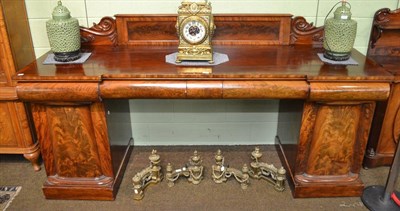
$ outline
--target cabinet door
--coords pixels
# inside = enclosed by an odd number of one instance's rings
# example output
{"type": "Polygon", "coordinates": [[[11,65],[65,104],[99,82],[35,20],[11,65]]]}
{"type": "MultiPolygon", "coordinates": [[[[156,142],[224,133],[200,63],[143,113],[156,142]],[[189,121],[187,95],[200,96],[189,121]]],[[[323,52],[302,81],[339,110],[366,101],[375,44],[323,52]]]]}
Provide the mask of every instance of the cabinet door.
{"type": "MultiPolygon", "coordinates": [[[[29,152],[28,148],[33,148],[35,144],[30,130],[30,126],[27,117],[24,105],[20,102],[14,101],[0,101],[0,145],[1,151],[7,151],[6,147],[18,147],[23,151],[29,152]],[[21,149],[25,147],[25,151],[21,149]]],[[[13,149],[17,151],[19,150],[13,149]]]]}
{"type": "Polygon", "coordinates": [[[0,141],[0,146],[3,147],[17,147],[18,145],[17,141],[18,139],[14,130],[14,124],[12,124],[13,120],[13,107],[12,103],[8,102],[1,102],[0,100],[0,134],[1,132],[0,141]]]}
{"type": "Polygon", "coordinates": [[[0,7],[0,86],[5,86],[7,85],[9,80],[10,80],[6,71],[9,69],[7,62],[10,58],[9,57],[9,47],[8,49],[6,48],[9,43],[8,42],[7,32],[5,26],[2,9],[0,7]]]}

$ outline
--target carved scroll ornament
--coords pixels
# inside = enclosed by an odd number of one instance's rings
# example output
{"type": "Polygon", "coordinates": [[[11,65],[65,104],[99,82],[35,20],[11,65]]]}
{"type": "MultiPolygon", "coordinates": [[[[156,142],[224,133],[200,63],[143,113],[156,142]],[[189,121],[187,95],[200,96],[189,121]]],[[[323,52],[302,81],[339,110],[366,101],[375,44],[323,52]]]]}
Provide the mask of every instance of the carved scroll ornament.
{"type": "Polygon", "coordinates": [[[111,17],[103,17],[98,24],[94,23],[92,27],[88,28],[82,27],[80,28],[81,36],[81,41],[83,45],[117,45],[117,32],[115,19],[111,17]]]}
{"type": "Polygon", "coordinates": [[[298,16],[292,19],[291,27],[290,40],[290,44],[310,44],[315,45],[322,46],[323,39],[324,35],[324,28],[323,26],[319,27],[315,27],[312,23],[308,23],[304,17],[298,16]]]}

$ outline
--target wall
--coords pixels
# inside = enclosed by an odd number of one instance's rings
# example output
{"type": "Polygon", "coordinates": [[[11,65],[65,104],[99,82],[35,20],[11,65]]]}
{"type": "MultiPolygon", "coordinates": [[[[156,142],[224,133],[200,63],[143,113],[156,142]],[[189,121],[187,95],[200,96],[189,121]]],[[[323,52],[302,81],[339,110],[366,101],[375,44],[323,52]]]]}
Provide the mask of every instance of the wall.
{"type": "MultiPolygon", "coordinates": [[[[63,0],[63,5],[67,6],[71,12],[72,16],[77,18],[82,26],[91,26],[105,16],[112,16],[115,14],[138,14],[143,13],[158,14],[175,14],[178,6],[182,0],[63,0]]],[[[300,1],[296,0],[211,0],[214,13],[289,13],[298,16],[304,16],[309,22],[313,22],[318,26],[323,25],[324,18],[330,9],[338,0],[304,0],[300,1]]],[[[399,8],[400,0],[351,0],[353,17],[358,23],[358,31],[355,46],[360,52],[365,53],[367,48],[372,19],[376,10],[386,7],[392,9],[399,8]]],[[[57,0],[25,0],[27,8],[34,46],[37,57],[41,56],[49,50],[49,46],[45,26],[45,22],[51,17],[51,13],[56,4],[57,0]]]]}
{"type": "MultiPolygon", "coordinates": [[[[277,130],[278,106],[279,101],[273,100],[130,100],[130,106],[133,135],[137,144],[167,145],[171,144],[182,145],[187,144],[194,145],[198,144],[215,145],[262,144],[272,144],[277,130]]],[[[124,127],[123,123],[120,128],[124,127]]]]}
{"type": "MultiPolygon", "coordinates": [[[[246,144],[273,143],[276,129],[278,101],[269,100],[265,101],[225,100],[130,100],[131,122],[120,122],[116,127],[123,127],[132,126],[135,143],[139,145],[174,144],[246,144]]],[[[62,0],[63,4],[69,8],[72,16],[78,18],[81,26],[91,26],[105,16],[112,16],[116,14],[138,14],[142,13],[155,14],[175,14],[181,0],[62,0]]],[[[329,10],[338,1],[332,0],[211,0],[214,13],[288,13],[298,16],[304,16],[308,22],[312,22],[317,26],[323,25],[324,19],[329,10]]],[[[355,48],[365,54],[369,37],[372,20],[375,11],[381,8],[387,7],[393,10],[400,7],[400,0],[351,0],[353,17],[358,23],[358,29],[355,48]]],[[[51,17],[51,13],[58,0],[25,0],[29,19],[36,56],[38,57],[50,50],[46,33],[45,22],[51,17]]]]}

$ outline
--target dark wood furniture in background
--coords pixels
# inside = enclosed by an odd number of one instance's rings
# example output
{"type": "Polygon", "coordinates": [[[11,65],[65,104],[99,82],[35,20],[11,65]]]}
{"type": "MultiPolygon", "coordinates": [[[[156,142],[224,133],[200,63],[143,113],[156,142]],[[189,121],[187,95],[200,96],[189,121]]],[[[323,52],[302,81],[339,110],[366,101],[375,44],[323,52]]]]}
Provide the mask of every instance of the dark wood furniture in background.
{"type": "MultiPolygon", "coordinates": [[[[176,66],[165,62],[165,56],[177,51],[177,39],[175,29],[176,15],[117,15],[116,20],[106,17],[90,29],[82,28],[82,38],[86,44],[81,50],[93,53],[87,62],[80,64],[43,65],[44,56],[19,71],[16,77],[18,97],[30,105],[36,130],[41,147],[47,175],[47,179],[43,188],[46,198],[61,199],[84,199],[113,200],[127,159],[115,159],[111,145],[113,140],[109,138],[105,104],[112,100],[119,102],[130,99],[280,99],[279,128],[277,139],[282,150],[282,160],[288,171],[288,180],[296,197],[359,196],[363,189],[360,172],[376,102],[387,100],[393,76],[354,49],[351,56],[360,64],[356,66],[328,65],[320,61],[317,54],[324,50],[319,47],[323,32],[322,28],[315,28],[301,17],[293,18],[289,15],[261,15],[215,15],[215,23],[217,27],[214,40],[214,51],[229,55],[229,62],[214,66],[191,67],[187,66],[176,66]]],[[[129,147],[125,151],[125,155],[129,154],[129,147]]]]}
{"type": "Polygon", "coordinates": [[[391,165],[400,133],[400,9],[390,11],[390,9],[385,8],[377,11],[374,17],[367,56],[375,61],[389,72],[394,75],[395,79],[391,85],[391,92],[388,100],[383,102],[378,103],[368,144],[367,151],[364,163],[364,166],[370,168],[385,165],[391,165]]]}
{"type": "Polygon", "coordinates": [[[11,79],[18,70],[35,60],[26,12],[24,0],[1,0],[0,3],[0,154],[23,154],[25,158],[31,162],[35,171],[40,170],[39,159],[40,152],[39,148],[39,144],[32,132],[28,114],[24,104],[18,99],[15,85],[17,83],[11,79]]]}

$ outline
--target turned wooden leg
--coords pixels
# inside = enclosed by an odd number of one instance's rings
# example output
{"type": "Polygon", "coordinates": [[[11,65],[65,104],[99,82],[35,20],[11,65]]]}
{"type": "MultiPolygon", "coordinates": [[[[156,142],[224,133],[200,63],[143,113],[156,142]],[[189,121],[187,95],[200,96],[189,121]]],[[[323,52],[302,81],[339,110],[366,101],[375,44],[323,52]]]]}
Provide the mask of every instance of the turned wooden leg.
{"type": "Polygon", "coordinates": [[[33,152],[27,153],[24,154],[24,157],[31,162],[33,167],[35,171],[40,171],[41,169],[41,167],[39,161],[40,153],[40,149],[37,144],[36,146],[37,146],[33,152]]]}

